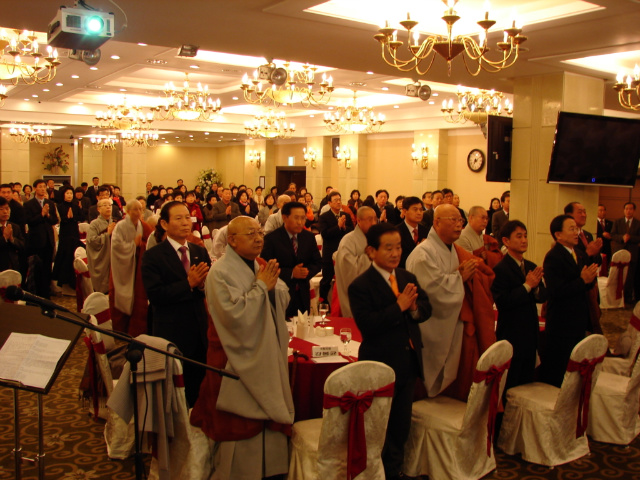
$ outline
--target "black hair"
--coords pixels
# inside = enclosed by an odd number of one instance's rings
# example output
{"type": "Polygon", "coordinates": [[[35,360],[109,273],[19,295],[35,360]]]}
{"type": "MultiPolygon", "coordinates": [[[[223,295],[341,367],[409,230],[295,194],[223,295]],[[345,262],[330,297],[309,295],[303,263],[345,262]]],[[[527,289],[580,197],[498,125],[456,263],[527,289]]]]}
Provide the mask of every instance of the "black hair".
{"type": "Polygon", "coordinates": [[[387,196],[389,199],[389,193],[388,191],[384,189],[381,189],[376,191],[375,195],[376,199],[379,195],[379,194],[384,192],[387,196]]]}
{"type": "Polygon", "coordinates": [[[563,225],[566,219],[574,219],[568,215],[558,215],[551,220],[550,227],[550,232],[554,241],[556,240],[555,233],[561,232],[563,229],[563,225]]]}
{"type": "Polygon", "coordinates": [[[568,215],[573,213],[575,205],[579,204],[579,202],[571,202],[565,206],[564,209],[564,214],[566,214],[568,215]]]}
{"type": "Polygon", "coordinates": [[[402,206],[403,209],[407,210],[412,206],[417,204],[421,206],[421,208],[423,204],[421,199],[415,196],[412,196],[404,198],[402,206]]]}
{"type": "Polygon", "coordinates": [[[380,244],[380,240],[381,236],[385,234],[394,232],[399,233],[398,229],[393,225],[387,222],[383,222],[381,223],[375,224],[370,227],[366,235],[368,245],[378,251],[380,244]]]}
{"type": "Polygon", "coordinates": [[[291,210],[295,208],[299,208],[304,210],[306,213],[306,207],[301,202],[293,201],[294,202],[289,202],[285,203],[281,209],[281,214],[284,216],[288,216],[291,214],[291,210]]]}
{"type": "Polygon", "coordinates": [[[505,199],[510,197],[510,190],[506,191],[502,194],[500,199],[501,203],[504,203],[505,199]]]}
{"type": "Polygon", "coordinates": [[[335,196],[341,196],[340,192],[336,191],[338,190],[333,190],[335,191],[330,192],[328,196],[329,202],[331,202],[332,198],[335,196]]]}
{"type": "Polygon", "coordinates": [[[509,220],[503,227],[500,232],[500,238],[510,238],[513,233],[518,228],[522,228],[526,233],[527,229],[524,223],[518,220],[509,220]]]}

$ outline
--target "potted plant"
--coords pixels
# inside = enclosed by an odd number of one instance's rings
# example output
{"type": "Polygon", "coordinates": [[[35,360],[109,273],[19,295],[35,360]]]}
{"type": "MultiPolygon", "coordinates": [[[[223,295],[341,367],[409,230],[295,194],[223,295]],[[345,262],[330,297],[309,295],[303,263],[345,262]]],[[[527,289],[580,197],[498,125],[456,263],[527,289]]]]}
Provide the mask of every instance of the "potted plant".
{"type": "Polygon", "coordinates": [[[63,151],[62,147],[58,146],[52,151],[45,154],[43,161],[44,169],[51,172],[53,174],[59,174],[60,169],[65,174],[69,168],[69,155],[63,151]]]}

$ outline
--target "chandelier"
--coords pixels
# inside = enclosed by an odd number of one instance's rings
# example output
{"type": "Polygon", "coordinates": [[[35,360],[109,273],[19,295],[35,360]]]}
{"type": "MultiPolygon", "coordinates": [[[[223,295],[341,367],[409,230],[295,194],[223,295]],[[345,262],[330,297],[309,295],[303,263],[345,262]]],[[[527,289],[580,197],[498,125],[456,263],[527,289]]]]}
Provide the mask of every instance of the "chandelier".
{"type": "Polygon", "coordinates": [[[189,82],[188,74],[185,74],[185,79],[182,90],[177,90],[172,81],[165,85],[164,92],[165,98],[163,103],[151,109],[159,120],[171,120],[175,119],[184,120],[194,120],[207,121],[211,119],[212,115],[217,114],[221,109],[220,99],[214,101],[211,97],[208,90],[208,86],[203,86],[199,82],[196,89],[191,88],[189,82]]]}
{"type": "Polygon", "coordinates": [[[356,100],[356,92],[354,90],[353,105],[345,107],[339,106],[335,112],[325,113],[324,118],[325,125],[328,130],[335,133],[345,132],[350,134],[367,133],[374,133],[380,131],[385,122],[385,118],[383,114],[376,115],[371,107],[357,107],[356,100]]]}
{"type": "Polygon", "coordinates": [[[305,148],[303,148],[303,156],[305,163],[306,166],[310,166],[315,169],[316,167],[316,160],[318,153],[317,151],[310,147],[309,149],[305,148]]]}
{"type": "Polygon", "coordinates": [[[256,138],[260,137],[269,139],[276,138],[290,138],[295,130],[295,124],[287,122],[283,112],[277,113],[270,109],[269,111],[255,115],[254,120],[245,122],[245,130],[247,135],[251,138],[256,138]]]}
{"type": "Polygon", "coordinates": [[[91,146],[93,150],[115,150],[116,146],[119,142],[118,137],[90,137],[91,146]]]}
{"type": "Polygon", "coordinates": [[[468,73],[476,77],[482,70],[494,73],[511,66],[517,61],[520,50],[520,46],[528,37],[521,35],[522,29],[517,26],[514,19],[511,27],[504,30],[503,40],[496,43],[497,50],[502,53],[502,59],[498,54],[495,59],[488,59],[489,48],[487,38],[490,29],[496,22],[490,19],[488,1],[486,5],[484,17],[476,23],[482,28],[478,41],[467,35],[454,36],[452,32],[453,26],[460,18],[454,9],[459,0],[442,0],[447,6],[442,19],[447,25],[447,35],[430,35],[420,42],[420,34],[417,30],[411,31],[419,24],[407,15],[407,19],[398,23],[407,31],[407,44],[408,56],[401,59],[399,49],[404,45],[403,41],[398,39],[397,29],[389,26],[388,20],[374,37],[380,43],[382,58],[388,64],[404,72],[415,70],[418,75],[424,75],[432,68],[436,53],[443,57],[447,62],[449,77],[451,73],[451,64],[453,59],[464,52],[463,58],[465,67],[468,73]],[[420,65],[424,59],[426,64],[423,69],[420,65]]]}
{"type": "Polygon", "coordinates": [[[152,113],[145,113],[142,107],[137,105],[130,105],[127,101],[126,95],[119,105],[108,105],[107,111],[100,111],[96,112],[96,119],[99,123],[99,127],[106,129],[126,130],[130,129],[137,130],[148,130],[154,119],[152,113]]]}
{"type": "Polygon", "coordinates": [[[488,115],[499,115],[503,114],[510,115],[513,113],[513,107],[502,92],[473,89],[471,90],[458,90],[457,94],[458,98],[458,104],[457,109],[454,109],[452,99],[443,101],[441,110],[445,118],[448,123],[466,123],[468,119],[478,125],[486,123],[488,115]]]}
{"type": "Polygon", "coordinates": [[[252,80],[245,74],[242,79],[241,87],[245,101],[254,104],[271,104],[275,106],[299,103],[304,107],[326,105],[329,100],[334,89],[332,77],[323,73],[322,80],[317,84],[315,74],[317,67],[306,64],[302,65],[300,69],[295,69],[291,67],[289,62],[285,62],[283,67],[278,67],[273,63],[261,66],[254,72],[252,80]],[[316,91],[315,86],[319,87],[316,91]]]}
{"type": "Polygon", "coordinates": [[[9,35],[4,28],[0,32],[0,79],[9,80],[15,85],[21,80],[28,85],[33,85],[37,83],[43,84],[52,80],[56,74],[57,66],[61,63],[58,59],[58,52],[50,46],[46,46],[46,53],[41,52],[37,39],[36,32],[14,30],[9,35]]]}
{"type": "Polygon", "coordinates": [[[625,78],[623,73],[619,73],[616,79],[616,83],[613,88],[618,92],[619,103],[625,108],[636,111],[640,110],[640,67],[636,64],[632,75],[627,75],[625,78]]]}
{"type": "Polygon", "coordinates": [[[52,130],[29,125],[22,125],[24,126],[12,127],[9,132],[11,137],[15,142],[22,143],[29,143],[48,144],[51,142],[52,130]]]}
{"type": "Polygon", "coordinates": [[[130,147],[156,147],[158,142],[159,136],[157,132],[153,131],[147,131],[137,130],[129,130],[122,132],[121,137],[123,142],[125,146],[130,147]]]}
{"type": "Polygon", "coordinates": [[[420,165],[422,169],[428,169],[428,159],[429,155],[428,148],[423,143],[420,151],[416,150],[415,144],[412,144],[412,149],[411,158],[415,165],[420,165]]]}
{"type": "Polygon", "coordinates": [[[4,106],[5,101],[8,96],[7,95],[7,89],[5,85],[0,84],[0,109],[3,105],[4,106]]]}

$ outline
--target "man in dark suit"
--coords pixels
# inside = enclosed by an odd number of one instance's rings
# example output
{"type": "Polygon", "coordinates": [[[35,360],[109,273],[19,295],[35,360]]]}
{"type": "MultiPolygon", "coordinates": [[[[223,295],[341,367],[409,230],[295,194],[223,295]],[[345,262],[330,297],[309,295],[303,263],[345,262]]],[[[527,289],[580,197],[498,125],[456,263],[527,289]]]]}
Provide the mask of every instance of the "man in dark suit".
{"type": "Polygon", "coordinates": [[[501,201],[502,209],[494,213],[492,217],[492,227],[491,231],[494,236],[498,241],[499,245],[502,246],[500,234],[502,227],[506,224],[509,219],[510,199],[510,191],[507,191],[502,194],[500,201],[501,201]]]}
{"type": "MultiPolygon", "coordinates": [[[[111,189],[107,186],[101,186],[98,190],[98,194],[97,200],[108,199],[112,200],[112,218],[114,222],[122,221],[123,216],[122,212],[117,206],[113,204],[113,200],[111,197],[111,189]]],[[[96,200],[96,204],[89,207],[87,221],[90,223],[97,218],[98,218],[99,214],[96,200]]]]}
{"type": "Polygon", "coordinates": [[[592,262],[600,265],[602,260],[600,253],[602,246],[602,240],[596,239],[595,241],[591,233],[584,229],[587,218],[586,208],[580,202],[572,202],[564,207],[564,213],[572,217],[575,221],[578,228],[578,234],[579,240],[576,246],[576,250],[585,257],[584,263],[589,266],[592,262]]]}
{"type": "Polygon", "coordinates": [[[402,255],[399,267],[405,268],[406,259],[416,246],[428,236],[428,229],[420,223],[423,219],[424,211],[422,201],[416,196],[404,198],[402,208],[404,215],[404,221],[397,226],[401,236],[402,255]]]}
{"type": "Polygon", "coordinates": [[[25,247],[25,243],[22,231],[18,225],[9,221],[11,210],[8,202],[4,197],[0,196],[0,271],[11,270],[21,271],[20,264],[20,257],[24,251],[25,247]]]}
{"type": "Polygon", "coordinates": [[[546,301],[547,293],[543,280],[543,269],[532,262],[524,259],[523,254],[528,250],[528,243],[526,226],[518,220],[511,220],[504,226],[501,234],[503,243],[507,249],[507,254],[494,268],[495,278],[490,289],[498,310],[498,315],[496,335],[497,340],[507,340],[513,345],[513,356],[505,387],[505,392],[512,387],[532,382],[534,378],[539,322],[536,304],[546,301]]]}
{"type": "Polygon", "coordinates": [[[279,264],[281,271],[279,276],[287,285],[289,289],[290,301],[285,314],[288,318],[296,316],[298,311],[305,312],[310,312],[310,279],[320,271],[322,266],[322,260],[313,234],[304,229],[306,218],[306,210],[303,204],[298,202],[291,202],[283,204],[282,210],[283,225],[266,235],[261,256],[266,260],[276,259],[279,264]]]}
{"type": "Polygon", "coordinates": [[[584,265],[584,257],[574,252],[579,239],[575,220],[567,215],[559,215],[551,221],[550,230],[556,244],[546,255],[543,263],[544,277],[548,293],[548,303],[546,321],[546,338],[545,353],[542,359],[542,381],[560,387],[562,383],[570,355],[576,344],[580,342],[591,329],[588,292],[597,278],[598,265],[594,263],[589,266],[584,265]]]}
{"type": "Polygon", "coordinates": [[[342,237],[354,229],[353,223],[349,215],[342,211],[341,194],[335,190],[329,193],[329,202],[330,210],[319,216],[318,229],[323,239],[322,256],[322,279],[320,283],[320,289],[319,293],[320,299],[328,302],[328,297],[334,275],[333,254],[337,250],[342,237]]]}
{"type": "Polygon", "coordinates": [[[601,238],[603,243],[602,254],[606,255],[607,261],[607,265],[609,265],[611,258],[612,253],[611,246],[611,233],[613,225],[612,221],[606,219],[606,207],[602,204],[598,204],[598,211],[597,238],[601,238]]]}
{"type": "Polygon", "coordinates": [[[382,456],[386,479],[402,478],[402,467],[404,455],[404,445],[407,439],[411,422],[412,399],[416,380],[423,377],[423,371],[421,351],[422,341],[418,324],[428,319],[431,314],[431,307],[427,294],[420,288],[415,275],[398,267],[401,256],[401,238],[397,229],[387,222],[371,226],[367,233],[367,252],[373,263],[370,268],[352,282],[348,291],[353,316],[362,335],[362,341],[359,352],[359,360],[379,361],[393,368],[396,376],[395,387],[382,456]]]}
{"type": "Polygon", "coordinates": [[[373,208],[378,218],[379,222],[388,222],[394,225],[398,224],[400,219],[397,216],[394,211],[394,205],[388,202],[389,196],[388,191],[383,189],[376,191],[375,203],[373,208]]]}
{"type": "Polygon", "coordinates": [[[33,183],[35,196],[24,204],[25,219],[29,229],[27,244],[27,255],[38,257],[41,262],[41,271],[35,275],[35,293],[44,298],[50,298],[51,272],[55,242],[53,227],[59,222],[55,203],[47,198],[47,190],[45,180],[39,179],[33,183]]]}
{"type": "Polygon", "coordinates": [[[2,184],[0,187],[0,196],[4,197],[8,202],[9,207],[11,211],[11,216],[9,220],[13,223],[17,224],[21,230],[24,237],[25,231],[26,233],[25,226],[26,223],[25,218],[24,209],[23,205],[12,197],[13,192],[10,184],[2,184]]]}
{"type": "Polygon", "coordinates": [[[624,217],[614,221],[611,232],[611,240],[612,254],[615,254],[618,250],[625,249],[631,253],[631,259],[624,288],[624,293],[625,303],[631,304],[640,299],[640,282],[637,281],[636,277],[638,273],[638,259],[640,239],[640,221],[634,218],[636,207],[635,203],[631,202],[627,202],[624,206],[624,217]]]}
{"type": "Polygon", "coordinates": [[[99,179],[98,177],[93,177],[91,186],[87,188],[86,192],[85,192],[87,197],[91,200],[91,204],[93,205],[97,204],[98,199],[99,179]]]}
{"type": "Polygon", "coordinates": [[[431,197],[431,208],[425,211],[423,218],[422,224],[426,227],[428,232],[430,231],[433,225],[434,218],[434,214],[436,207],[443,203],[443,196],[442,191],[438,190],[432,192],[431,197]]]}
{"type": "MultiPolygon", "coordinates": [[[[184,356],[206,364],[207,340],[207,313],[204,297],[204,283],[211,264],[207,249],[187,241],[192,226],[190,214],[186,206],[180,202],[170,202],[161,210],[159,223],[167,233],[165,241],[146,251],[142,260],[142,279],[152,309],[151,334],[168,340],[175,344],[184,356]]],[[[184,369],[185,390],[187,401],[190,406],[194,406],[205,371],[201,368],[185,362],[184,369]]]]}

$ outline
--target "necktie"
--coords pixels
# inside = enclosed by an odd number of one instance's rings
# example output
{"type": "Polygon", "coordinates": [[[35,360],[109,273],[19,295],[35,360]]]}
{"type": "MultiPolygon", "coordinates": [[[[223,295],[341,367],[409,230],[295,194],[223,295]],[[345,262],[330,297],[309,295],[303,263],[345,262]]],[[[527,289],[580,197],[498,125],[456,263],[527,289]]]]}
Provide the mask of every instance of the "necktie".
{"type": "Polygon", "coordinates": [[[187,247],[185,246],[180,246],[178,250],[180,251],[181,255],[181,261],[186,273],[188,274],[190,269],[190,262],[187,256],[187,247]]]}
{"type": "Polygon", "coordinates": [[[520,268],[524,276],[526,277],[526,273],[524,261],[521,261],[520,264],[520,268]]]}
{"type": "Polygon", "coordinates": [[[294,252],[297,256],[298,246],[297,237],[298,236],[294,235],[292,237],[292,244],[294,252]]]}
{"type": "Polygon", "coordinates": [[[579,235],[582,242],[585,247],[588,245],[587,239],[583,231],[581,230],[579,235]]]}
{"type": "Polygon", "coordinates": [[[413,233],[413,238],[415,243],[417,244],[418,242],[418,229],[416,228],[414,228],[413,233]]]}
{"type": "Polygon", "coordinates": [[[390,285],[392,290],[396,297],[398,297],[400,294],[398,287],[397,281],[394,275],[390,275],[389,278],[390,285]]]}
{"type": "Polygon", "coordinates": [[[629,233],[631,224],[631,219],[627,220],[627,233],[629,233]]]}
{"type": "Polygon", "coordinates": [[[577,265],[578,261],[577,263],[577,257],[574,250],[572,250],[571,253],[572,257],[576,263],[577,265]]]}

